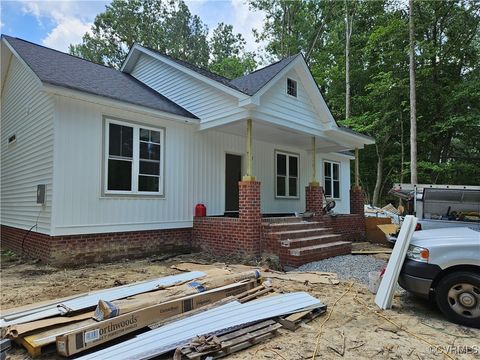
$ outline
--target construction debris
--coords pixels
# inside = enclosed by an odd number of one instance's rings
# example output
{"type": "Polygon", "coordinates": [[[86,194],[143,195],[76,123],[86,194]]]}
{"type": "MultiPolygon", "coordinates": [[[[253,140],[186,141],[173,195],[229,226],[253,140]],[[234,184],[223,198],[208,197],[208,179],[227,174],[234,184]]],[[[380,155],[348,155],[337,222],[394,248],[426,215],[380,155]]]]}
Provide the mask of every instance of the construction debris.
{"type": "Polygon", "coordinates": [[[406,254],[418,220],[417,218],[411,215],[407,215],[401,227],[400,232],[389,261],[387,265],[386,271],[382,279],[377,293],[375,299],[375,303],[382,309],[389,309],[391,306],[395,288],[406,254]]]}
{"type": "Polygon", "coordinates": [[[66,301],[60,302],[54,302],[43,306],[28,308],[27,310],[15,311],[2,314],[0,320],[0,327],[2,328],[13,325],[30,322],[43,319],[54,316],[59,316],[68,314],[77,311],[88,309],[96,306],[99,300],[104,300],[111,301],[155,290],[161,288],[172,286],[184,283],[188,281],[206,276],[205,272],[189,272],[144,282],[136,283],[104,290],[79,295],[66,301]]]}
{"type": "Polygon", "coordinates": [[[141,308],[135,311],[127,311],[127,313],[103,321],[95,322],[86,326],[82,326],[56,337],[58,353],[65,356],[69,356],[80,352],[146,327],[154,323],[168,318],[175,315],[181,314],[200,307],[214,303],[220,300],[246,291],[256,286],[256,280],[245,280],[239,283],[227,285],[222,287],[180,298],[175,300],[163,302],[159,304],[147,307],[141,308]]]}
{"type": "Polygon", "coordinates": [[[208,357],[214,359],[220,358],[252,346],[277,335],[278,331],[282,325],[272,320],[267,320],[254,325],[243,328],[226,334],[221,336],[212,336],[208,338],[204,336],[194,338],[188,345],[178,349],[175,353],[174,360],[180,360],[183,356],[189,359],[198,360],[204,357],[208,357]]]}
{"type": "Polygon", "coordinates": [[[55,349],[60,356],[78,356],[87,349],[91,351],[79,359],[145,359],[178,349],[175,358],[198,359],[202,357],[219,358],[261,342],[276,335],[282,326],[293,331],[301,325],[324,313],[326,308],[320,301],[305,293],[268,294],[275,291],[271,278],[310,284],[338,284],[337,274],[320,272],[304,273],[283,273],[272,271],[261,272],[245,266],[228,268],[222,264],[215,266],[200,264],[187,263],[175,265],[176,269],[193,271],[158,279],[112,288],[6,311],[2,316],[2,337],[13,339],[27,350],[33,358],[55,349]],[[194,266],[198,266],[203,271],[196,271],[194,266]],[[94,299],[97,307],[92,312],[94,299]]]}
{"type": "Polygon", "coordinates": [[[320,284],[335,285],[340,284],[336,274],[334,273],[315,271],[309,272],[290,272],[286,273],[274,272],[265,272],[261,274],[267,278],[270,278],[288,281],[294,281],[306,284],[320,284]]]}
{"type": "Polygon", "coordinates": [[[7,339],[3,339],[1,340],[0,341],[0,360],[5,360],[7,355],[8,350],[11,348],[11,340],[7,339]]]}
{"type": "Polygon", "coordinates": [[[218,307],[180,320],[138,335],[131,339],[87,355],[77,358],[83,360],[100,358],[105,360],[112,359],[118,360],[125,359],[148,359],[158,356],[175,349],[183,344],[187,344],[200,334],[213,334],[230,329],[238,329],[253,323],[296,312],[310,310],[324,306],[319,300],[303,292],[268,296],[263,298],[244,303],[234,301],[218,307]]]}

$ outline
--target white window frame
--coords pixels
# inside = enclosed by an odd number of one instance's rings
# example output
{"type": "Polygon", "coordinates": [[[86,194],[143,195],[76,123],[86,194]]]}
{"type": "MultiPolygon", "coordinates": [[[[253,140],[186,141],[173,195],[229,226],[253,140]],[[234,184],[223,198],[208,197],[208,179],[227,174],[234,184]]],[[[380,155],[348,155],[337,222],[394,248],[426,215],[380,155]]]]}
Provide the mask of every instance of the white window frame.
{"type": "MultiPolygon", "coordinates": [[[[275,189],[274,188],[275,194],[275,198],[282,199],[299,199],[300,197],[299,191],[300,175],[300,155],[298,154],[276,150],[274,154],[274,163],[275,189]],[[285,196],[278,195],[278,190],[277,177],[279,176],[277,171],[277,155],[283,155],[287,157],[286,166],[286,172],[285,179],[286,177],[285,186],[285,196]],[[296,175],[297,182],[297,196],[289,196],[289,178],[291,177],[289,173],[289,157],[293,157],[297,158],[297,177],[296,175]]],[[[281,177],[285,175],[280,175],[281,177]]]]}
{"type": "Polygon", "coordinates": [[[294,98],[298,98],[298,81],[293,79],[294,78],[288,78],[287,76],[286,85],[286,94],[291,97],[294,98]],[[289,94],[288,89],[288,84],[289,80],[293,82],[295,85],[295,95],[289,94]]]}
{"type": "Polygon", "coordinates": [[[130,195],[153,196],[164,196],[164,178],[165,138],[165,129],[160,127],[153,127],[149,125],[106,117],[104,119],[104,162],[103,185],[103,191],[105,195],[130,195]],[[108,190],[108,170],[109,148],[109,125],[111,124],[132,127],[133,131],[132,167],[132,173],[131,186],[132,190],[128,191],[120,190],[108,190]],[[155,192],[149,191],[142,191],[138,190],[138,179],[140,175],[140,129],[152,130],[155,131],[160,132],[160,158],[159,191],[155,192]]]}
{"type": "Polygon", "coordinates": [[[341,163],[337,161],[325,160],[323,162],[323,169],[322,167],[323,175],[323,185],[325,190],[326,188],[326,179],[325,168],[325,164],[330,164],[331,182],[330,187],[330,191],[331,195],[327,196],[325,191],[325,197],[329,199],[340,200],[342,191],[341,188],[341,163]],[[339,192],[338,197],[334,197],[334,181],[337,181],[338,181],[339,187],[339,192]],[[333,164],[339,165],[338,166],[338,179],[334,180],[333,175],[333,164]]]}

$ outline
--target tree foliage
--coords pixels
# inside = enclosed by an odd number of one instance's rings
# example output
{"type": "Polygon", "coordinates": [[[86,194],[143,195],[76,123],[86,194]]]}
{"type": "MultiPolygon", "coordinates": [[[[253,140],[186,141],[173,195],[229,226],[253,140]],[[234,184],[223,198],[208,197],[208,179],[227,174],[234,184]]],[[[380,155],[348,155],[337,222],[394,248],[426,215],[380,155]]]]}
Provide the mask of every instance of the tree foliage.
{"type": "MultiPolygon", "coordinates": [[[[250,7],[266,12],[263,31],[255,35],[260,40],[267,41],[266,51],[273,57],[279,58],[300,51],[306,55],[313,74],[335,118],[345,125],[374,137],[377,143],[361,152],[361,182],[370,199],[380,203],[393,183],[409,179],[409,105],[408,8],[404,2],[395,0],[371,1],[367,0],[321,1],[249,0],[250,7]],[[345,55],[346,27],[345,15],[349,8],[353,28],[350,49],[351,118],[345,120],[345,55]]],[[[480,89],[479,85],[480,63],[480,2],[473,0],[425,1],[416,0],[414,4],[417,110],[418,182],[423,183],[480,184],[480,89]]]]}
{"type": "Polygon", "coordinates": [[[240,34],[234,34],[232,26],[220,23],[213,33],[212,39],[208,40],[208,28],[198,16],[191,13],[187,5],[181,0],[113,0],[102,13],[96,16],[91,32],[84,35],[81,44],[70,45],[70,53],[101,64],[119,68],[124,60],[131,46],[136,43],[187,62],[202,68],[209,69],[221,75],[229,77],[238,77],[255,68],[256,64],[254,55],[245,51],[245,41],[240,34]]]}

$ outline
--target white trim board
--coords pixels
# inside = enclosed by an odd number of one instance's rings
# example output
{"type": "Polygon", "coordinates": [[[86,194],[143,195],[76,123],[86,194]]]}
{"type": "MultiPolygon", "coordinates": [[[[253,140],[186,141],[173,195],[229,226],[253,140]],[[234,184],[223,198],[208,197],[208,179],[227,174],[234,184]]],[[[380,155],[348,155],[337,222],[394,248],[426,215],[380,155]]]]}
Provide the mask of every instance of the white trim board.
{"type": "Polygon", "coordinates": [[[382,279],[377,293],[375,299],[375,303],[383,310],[391,308],[395,289],[401,269],[403,265],[407,251],[417,223],[418,219],[411,215],[407,215],[401,227],[400,232],[391,255],[389,262],[388,262],[386,271],[382,279]]]}

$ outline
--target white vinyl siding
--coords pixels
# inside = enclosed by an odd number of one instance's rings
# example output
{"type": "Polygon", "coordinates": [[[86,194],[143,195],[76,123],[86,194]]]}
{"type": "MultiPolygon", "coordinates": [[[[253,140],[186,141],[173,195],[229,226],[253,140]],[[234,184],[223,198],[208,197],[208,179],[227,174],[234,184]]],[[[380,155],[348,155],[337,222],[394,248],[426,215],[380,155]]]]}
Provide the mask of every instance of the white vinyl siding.
{"type": "Polygon", "coordinates": [[[311,99],[302,84],[295,70],[293,68],[284,76],[277,80],[277,82],[261,96],[260,105],[255,111],[256,113],[263,114],[277,118],[287,120],[293,123],[317,129],[321,129],[329,125],[329,120],[325,118],[321,118],[318,112],[313,105],[311,99]],[[296,81],[297,97],[287,94],[287,78],[296,81]]]}
{"type": "Polygon", "coordinates": [[[238,106],[238,99],[219,90],[173,67],[147,55],[142,54],[135,65],[131,75],[174,102],[199,117],[203,123],[204,122],[236,116],[239,118],[247,114],[246,110],[238,106]]]}
{"type": "MultiPolygon", "coordinates": [[[[54,212],[57,235],[65,234],[144,230],[192,226],[194,208],[197,203],[205,203],[208,215],[223,215],[225,206],[225,153],[245,154],[245,138],[215,131],[198,132],[195,126],[101,106],[58,96],[58,150],[59,154],[55,182],[55,195],[58,202],[54,212]],[[165,198],[142,196],[102,196],[102,166],[103,162],[102,133],[104,117],[123,119],[134,119],[139,123],[165,129],[165,198]]],[[[261,183],[262,213],[289,213],[305,211],[304,190],[310,175],[308,163],[307,151],[287,146],[253,140],[254,154],[253,173],[261,183]],[[274,155],[277,148],[298,154],[300,158],[299,199],[276,199],[274,192],[274,155]]]]}
{"type": "Polygon", "coordinates": [[[30,229],[38,221],[38,227],[31,230],[47,234],[50,233],[51,221],[53,174],[53,144],[54,132],[53,128],[54,106],[53,98],[43,92],[38,81],[28,68],[13,56],[3,89],[1,107],[1,224],[24,229],[30,229]],[[46,184],[46,206],[36,204],[36,192],[38,184],[46,184]],[[8,140],[14,133],[16,140],[9,145],[8,140]]]}

